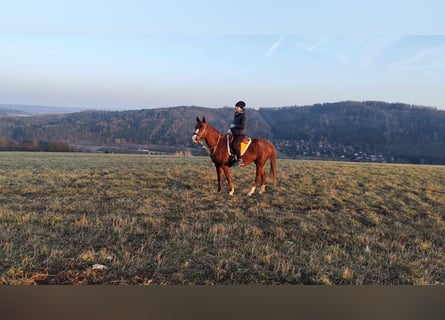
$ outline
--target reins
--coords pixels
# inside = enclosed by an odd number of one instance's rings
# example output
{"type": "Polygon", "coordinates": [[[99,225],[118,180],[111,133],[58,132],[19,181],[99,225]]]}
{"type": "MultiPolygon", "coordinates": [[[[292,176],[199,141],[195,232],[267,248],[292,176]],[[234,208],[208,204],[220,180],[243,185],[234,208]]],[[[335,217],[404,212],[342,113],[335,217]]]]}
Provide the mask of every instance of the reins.
{"type": "MultiPolygon", "coordinates": [[[[206,145],[202,140],[199,140],[199,142],[207,152],[210,155],[208,156],[213,156],[215,153],[218,147],[222,134],[219,133],[218,135],[218,139],[215,145],[216,146],[211,147],[206,145]],[[212,148],[214,148],[214,149],[212,152],[212,148]]],[[[199,135],[202,136],[202,135],[203,134],[199,135]]],[[[206,127],[205,129],[207,129],[206,127]]]]}

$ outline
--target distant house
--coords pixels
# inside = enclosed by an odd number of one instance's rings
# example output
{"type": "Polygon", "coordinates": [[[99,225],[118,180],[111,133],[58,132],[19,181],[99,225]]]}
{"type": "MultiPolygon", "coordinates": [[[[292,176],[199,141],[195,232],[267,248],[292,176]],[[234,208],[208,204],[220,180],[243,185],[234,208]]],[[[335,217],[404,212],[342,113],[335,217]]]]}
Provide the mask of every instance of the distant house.
{"type": "Polygon", "coordinates": [[[179,150],[175,152],[175,155],[180,156],[190,156],[192,155],[190,151],[179,151],[179,150]]]}

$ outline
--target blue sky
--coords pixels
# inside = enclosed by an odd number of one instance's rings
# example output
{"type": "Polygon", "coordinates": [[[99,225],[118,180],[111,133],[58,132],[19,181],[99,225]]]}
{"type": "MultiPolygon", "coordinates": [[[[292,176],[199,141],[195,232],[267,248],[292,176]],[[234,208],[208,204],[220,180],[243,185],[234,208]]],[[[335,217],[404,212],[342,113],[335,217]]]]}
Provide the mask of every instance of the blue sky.
{"type": "Polygon", "coordinates": [[[273,107],[353,100],[374,100],[425,105],[445,109],[445,1],[320,1],[238,1],[213,2],[209,1],[95,1],[30,1],[14,0],[0,5],[0,104],[22,104],[112,109],[127,109],[194,105],[210,107],[232,106],[237,100],[244,99],[249,107],[273,107]]]}

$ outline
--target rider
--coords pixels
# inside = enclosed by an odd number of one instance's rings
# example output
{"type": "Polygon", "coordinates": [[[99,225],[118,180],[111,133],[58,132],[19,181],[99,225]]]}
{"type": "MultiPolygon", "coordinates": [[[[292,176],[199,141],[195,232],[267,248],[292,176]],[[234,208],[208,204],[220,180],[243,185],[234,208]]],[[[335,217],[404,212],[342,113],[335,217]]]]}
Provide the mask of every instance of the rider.
{"type": "Polygon", "coordinates": [[[247,115],[245,109],[246,105],[244,101],[238,101],[235,105],[235,113],[233,122],[230,127],[229,132],[230,130],[234,138],[232,144],[232,148],[236,155],[237,163],[239,166],[243,165],[243,161],[240,154],[240,145],[246,134],[247,120],[247,115]]]}

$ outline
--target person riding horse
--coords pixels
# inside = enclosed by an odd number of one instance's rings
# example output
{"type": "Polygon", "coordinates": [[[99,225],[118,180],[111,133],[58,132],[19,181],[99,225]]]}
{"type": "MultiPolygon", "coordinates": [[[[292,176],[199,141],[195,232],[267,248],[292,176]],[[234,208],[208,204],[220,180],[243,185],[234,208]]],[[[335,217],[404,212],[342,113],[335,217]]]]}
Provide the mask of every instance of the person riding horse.
{"type": "Polygon", "coordinates": [[[232,142],[232,148],[235,154],[236,158],[236,162],[238,166],[243,166],[243,161],[241,157],[240,150],[242,140],[246,137],[247,119],[247,115],[245,109],[246,105],[244,101],[238,101],[235,105],[235,113],[233,122],[230,127],[229,131],[233,136],[234,138],[232,142]]]}
{"type": "MultiPolygon", "coordinates": [[[[205,143],[210,157],[216,168],[218,184],[218,192],[222,192],[222,173],[226,176],[230,191],[228,195],[233,196],[234,192],[234,187],[230,170],[231,165],[232,165],[227,147],[229,137],[224,135],[219,132],[206,121],[204,116],[201,120],[198,116],[195,121],[197,121],[192,139],[193,143],[205,143]]],[[[256,167],[256,171],[255,180],[247,196],[252,196],[255,191],[258,184],[261,179],[261,186],[260,193],[264,193],[266,186],[266,179],[265,164],[270,159],[270,170],[273,184],[276,184],[276,163],[277,153],[276,149],[272,143],[263,139],[257,138],[251,140],[250,148],[249,146],[243,155],[243,160],[244,166],[254,163],[256,167]]]]}

